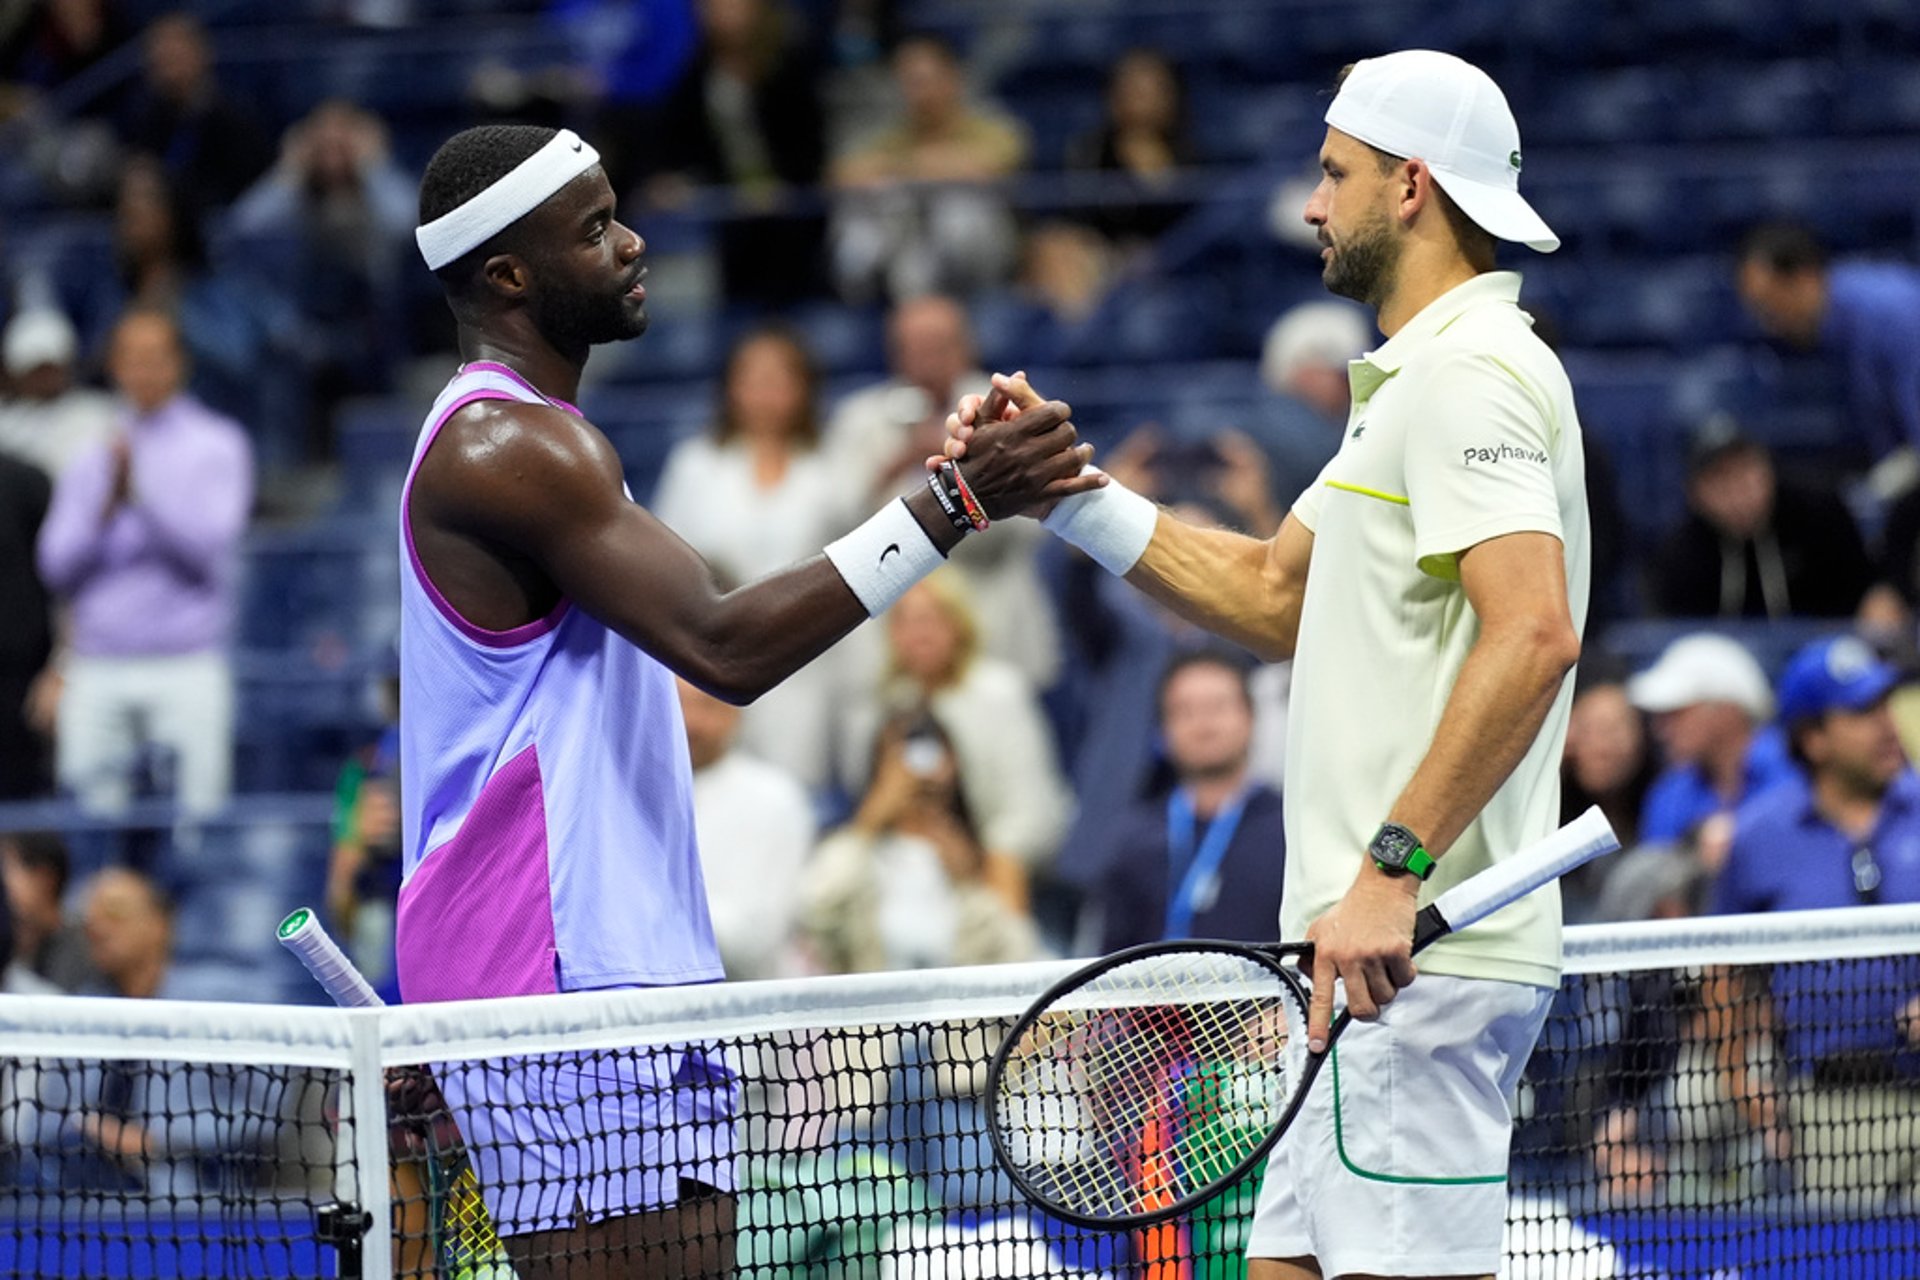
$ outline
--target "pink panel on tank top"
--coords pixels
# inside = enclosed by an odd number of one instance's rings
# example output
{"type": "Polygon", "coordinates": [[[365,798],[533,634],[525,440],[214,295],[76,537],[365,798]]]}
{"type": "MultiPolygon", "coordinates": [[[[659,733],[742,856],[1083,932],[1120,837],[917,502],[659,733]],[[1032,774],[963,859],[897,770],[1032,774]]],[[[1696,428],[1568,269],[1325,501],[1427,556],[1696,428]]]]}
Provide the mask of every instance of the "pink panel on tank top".
{"type": "Polygon", "coordinates": [[[531,744],[491,775],[454,838],[428,854],[400,891],[397,922],[397,965],[402,997],[408,1003],[554,993],[558,991],[543,789],[536,749],[531,744]]]}

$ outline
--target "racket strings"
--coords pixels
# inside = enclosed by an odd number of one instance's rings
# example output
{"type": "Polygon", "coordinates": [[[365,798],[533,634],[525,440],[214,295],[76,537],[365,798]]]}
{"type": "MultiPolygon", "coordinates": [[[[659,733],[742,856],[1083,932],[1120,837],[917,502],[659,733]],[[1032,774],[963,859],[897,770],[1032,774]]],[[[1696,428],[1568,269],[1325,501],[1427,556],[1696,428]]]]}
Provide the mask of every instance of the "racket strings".
{"type": "Polygon", "coordinates": [[[1217,1181],[1253,1154],[1284,1113],[1292,1092],[1289,1037],[1306,1016],[1291,988],[1255,960],[1226,953],[1193,952],[1150,956],[1120,964],[1058,998],[1053,1008],[1031,1023],[1010,1051],[994,1108],[1005,1150],[1029,1181],[1053,1203],[1093,1218],[1124,1217],[1170,1206],[1217,1181]]]}

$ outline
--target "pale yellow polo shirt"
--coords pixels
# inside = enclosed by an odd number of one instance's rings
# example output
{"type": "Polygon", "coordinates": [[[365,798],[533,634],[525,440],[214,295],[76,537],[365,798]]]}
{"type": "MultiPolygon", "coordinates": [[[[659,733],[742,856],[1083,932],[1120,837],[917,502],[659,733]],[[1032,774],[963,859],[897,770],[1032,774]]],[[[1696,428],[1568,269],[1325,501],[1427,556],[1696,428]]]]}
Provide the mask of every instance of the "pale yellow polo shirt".
{"type": "MultiPolygon", "coordinates": [[[[1292,510],[1315,535],[1296,648],[1286,761],[1287,856],[1281,936],[1296,939],[1351,886],[1369,841],[1425,755],[1480,626],[1458,581],[1457,555],[1484,540],[1523,531],[1547,532],[1563,543],[1572,619],[1583,628],[1589,596],[1589,533],[1580,429],[1566,372],[1517,305],[1520,276],[1499,271],[1475,277],[1433,301],[1381,347],[1349,366],[1354,404],[1341,449],[1292,510]]],[[[1420,896],[1423,904],[1498,858],[1556,829],[1559,813],[1559,769],[1573,690],[1569,674],[1531,750],[1440,863],[1420,896]]],[[[1548,888],[1435,945],[1417,961],[1421,971],[1557,987],[1561,954],[1558,888],[1548,888]]]]}

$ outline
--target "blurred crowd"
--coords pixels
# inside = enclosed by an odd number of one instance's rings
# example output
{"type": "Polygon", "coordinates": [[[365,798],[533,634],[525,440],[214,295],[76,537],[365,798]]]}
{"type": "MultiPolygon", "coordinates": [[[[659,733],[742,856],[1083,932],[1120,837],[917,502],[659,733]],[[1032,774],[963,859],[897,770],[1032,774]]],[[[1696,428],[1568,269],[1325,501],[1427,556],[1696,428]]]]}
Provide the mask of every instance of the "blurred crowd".
{"type": "MultiPolygon", "coordinates": [[[[137,22],[117,0],[0,5],[0,105],[23,162],[3,194],[101,215],[108,251],[0,254],[0,800],[60,796],[109,819],[141,794],[172,797],[188,820],[219,812],[233,794],[235,596],[250,522],[275,517],[276,486],[335,462],[341,405],[449,371],[451,327],[412,251],[416,180],[372,111],[332,98],[293,122],[269,121],[223,86],[209,30],[188,11],[137,22]],[[128,48],[138,70],[70,110],[60,104],[128,48]]],[[[984,389],[978,301],[987,289],[1022,299],[1036,360],[1100,344],[1169,233],[1192,213],[1207,124],[1188,111],[1181,67],[1146,48],[1112,65],[1099,126],[1044,163],[1050,174],[1100,174],[1099,196],[1037,216],[1008,195],[1036,159],[1029,131],[981,92],[960,49],[904,25],[886,1],[555,2],[551,21],[608,34],[569,66],[476,68],[464,104],[474,117],[578,123],[594,138],[641,234],[699,207],[726,209],[708,262],[719,298],[751,307],[713,381],[708,429],[676,442],[643,501],[736,583],[809,555],[915,479],[957,397],[984,389]],[[882,378],[829,398],[811,334],[785,308],[823,300],[886,307],[882,378]]],[[[1217,645],[1024,521],[972,539],[889,614],[755,705],[741,710],[682,687],[711,910],[730,976],[750,978],[1030,960],[1177,936],[1272,938],[1285,856],[1281,786],[1289,671],[1217,645]]],[[[1598,584],[1563,770],[1567,813],[1599,803],[1631,849],[1567,885],[1567,919],[1586,922],[1920,901],[1920,696],[1913,693],[1920,584],[1920,270],[1905,261],[1834,259],[1814,228],[1764,220],[1725,250],[1726,280],[1767,342],[1826,361],[1845,400],[1826,465],[1802,468],[1724,412],[1704,412],[1671,447],[1685,469],[1685,514],[1652,544],[1636,543],[1604,444],[1586,436],[1598,584]],[[1678,638],[1641,671],[1609,639],[1650,619],[1678,638]],[[1832,631],[1790,657],[1765,628],[1832,631]]],[[[1107,435],[1103,466],[1187,518],[1267,536],[1340,445],[1349,407],[1347,364],[1377,341],[1363,311],[1315,300],[1270,317],[1254,400],[1234,417],[1125,422],[1107,435]]],[[[165,997],[174,915],[163,858],[77,876],[56,833],[0,836],[12,937],[6,988],[165,997]]],[[[1877,1083],[1833,1083],[1881,1107],[1920,1074],[1920,982],[1903,976],[1860,998],[1898,1000],[1853,1038],[1823,1032],[1821,1001],[1753,1001],[1709,976],[1678,995],[1684,1054],[1705,1055],[1732,1118],[1790,1160],[1794,1119],[1743,1082],[1754,1063],[1817,1082],[1836,1060],[1874,1059],[1877,1083]],[[1723,1011],[1766,1007],[1732,1032],[1723,1011]]],[[[392,729],[340,760],[326,908],[372,978],[388,982],[399,859],[392,729]]],[[[1641,1071],[1608,1102],[1594,1157],[1629,1195],[1673,1178],[1638,1141],[1673,1073],[1641,1071]]],[[[338,5],[342,23],[389,24],[407,15],[405,1],[338,5]]],[[[1911,1153],[1911,1124],[1878,1131],[1911,1153]]]]}

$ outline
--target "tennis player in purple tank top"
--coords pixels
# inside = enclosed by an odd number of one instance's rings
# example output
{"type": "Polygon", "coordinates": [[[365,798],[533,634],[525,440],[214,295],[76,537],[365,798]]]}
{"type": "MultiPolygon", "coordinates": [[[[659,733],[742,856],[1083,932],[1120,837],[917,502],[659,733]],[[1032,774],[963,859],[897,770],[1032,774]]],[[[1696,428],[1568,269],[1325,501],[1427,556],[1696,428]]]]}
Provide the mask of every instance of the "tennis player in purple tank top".
{"type": "MultiPolygon", "coordinates": [[[[568,131],[497,125],[459,133],[434,156],[422,181],[419,247],[458,320],[463,363],[423,427],[402,497],[402,770],[404,873],[398,924],[399,978],[408,1002],[711,981],[723,976],[708,920],[691,816],[691,777],[672,674],[737,704],[753,700],[891,604],[971,530],[1103,484],[1059,402],[1044,403],[975,437],[966,461],[789,571],[725,592],[698,555],[629,496],[611,443],[571,405],[592,345],[637,338],[647,326],[643,240],[616,220],[614,195],[592,148],[568,131]]],[[[522,1278],[733,1274],[732,1078],[723,1065],[690,1048],[617,1059],[542,1060],[519,1071],[443,1071],[440,1085],[462,1126],[488,1207],[522,1278]]]]}

